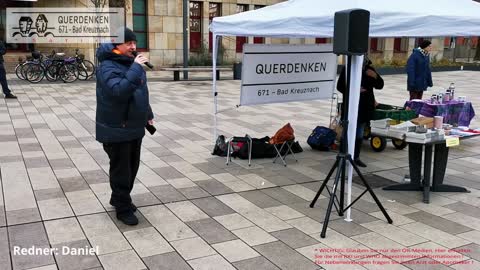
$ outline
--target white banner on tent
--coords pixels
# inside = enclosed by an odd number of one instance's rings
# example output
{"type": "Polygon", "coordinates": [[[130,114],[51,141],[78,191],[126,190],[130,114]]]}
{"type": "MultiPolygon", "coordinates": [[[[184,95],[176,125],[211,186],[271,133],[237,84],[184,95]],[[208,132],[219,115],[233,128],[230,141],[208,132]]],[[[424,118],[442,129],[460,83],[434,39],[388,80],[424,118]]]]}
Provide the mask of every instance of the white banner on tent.
{"type": "Polygon", "coordinates": [[[323,99],[331,98],[334,89],[337,66],[337,57],[333,52],[332,44],[290,45],[273,45],[245,44],[242,68],[242,83],[241,90],[240,105],[249,105],[323,99]]]}

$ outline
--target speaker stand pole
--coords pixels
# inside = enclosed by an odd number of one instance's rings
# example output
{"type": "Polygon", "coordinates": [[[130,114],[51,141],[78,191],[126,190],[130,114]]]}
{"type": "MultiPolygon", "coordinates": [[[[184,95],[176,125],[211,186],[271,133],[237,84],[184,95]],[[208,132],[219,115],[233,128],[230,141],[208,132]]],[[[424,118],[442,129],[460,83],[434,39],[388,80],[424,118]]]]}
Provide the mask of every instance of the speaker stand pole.
{"type": "MultiPolygon", "coordinates": [[[[352,56],[348,55],[346,74],[346,89],[343,94],[342,110],[340,123],[343,127],[341,139],[340,149],[335,162],[310,205],[311,208],[313,208],[324,188],[326,188],[330,197],[320,237],[325,239],[332,208],[334,204],[340,217],[344,212],[349,209],[367,192],[369,192],[389,223],[392,224],[393,222],[381,203],[378,199],[354,162],[351,156],[348,152],[348,121],[349,109],[350,81],[352,70],[352,56]],[[351,203],[344,207],[344,197],[345,173],[347,162],[351,163],[350,164],[357,173],[366,188],[367,189],[351,203]],[[333,185],[332,191],[330,192],[327,186],[329,180],[335,169],[337,170],[333,185]],[[340,183],[340,201],[338,202],[337,189],[340,183]],[[339,205],[338,209],[335,203],[336,201],[339,205]]],[[[352,190],[350,186],[348,190],[352,190]]]]}

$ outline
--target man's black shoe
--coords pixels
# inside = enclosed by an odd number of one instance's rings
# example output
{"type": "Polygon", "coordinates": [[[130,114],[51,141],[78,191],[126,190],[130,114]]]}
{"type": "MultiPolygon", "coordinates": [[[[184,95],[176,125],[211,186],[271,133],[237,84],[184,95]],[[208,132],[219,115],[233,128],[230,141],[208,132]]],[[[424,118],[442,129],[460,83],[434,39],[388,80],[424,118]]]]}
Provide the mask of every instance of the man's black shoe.
{"type": "MultiPolygon", "coordinates": [[[[137,211],[137,207],[132,203],[131,203],[130,207],[133,212],[136,212],[137,211]]],[[[111,206],[115,207],[112,203],[111,199],[110,202],[109,202],[111,206]]]]}
{"type": "Polygon", "coordinates": [[[368,166],[359,159],[355,159],[354,161],[356,165],[360,167],[364,167],[364,168],[368,166]]]}
{"type": "Polygon", "coordinates": [[[138,224],[138,219],[134,214],[132,211],[127,211],[125,212],[121,212],[116,214],[118,220],[122,221],[124,224],[133,226],[138,224]]]}
{"type": "Polygon", "coordinates": [[[17,96],[14,95],[10,93],[6,95],[5,94],[5,99],[17,99],[17,96]]]}
{"type": "Polygon", "coordinates": [[[137,207],[132,203],[131,204],[131,208],[133,212],[136,212],[137,211],[137,207]]]}

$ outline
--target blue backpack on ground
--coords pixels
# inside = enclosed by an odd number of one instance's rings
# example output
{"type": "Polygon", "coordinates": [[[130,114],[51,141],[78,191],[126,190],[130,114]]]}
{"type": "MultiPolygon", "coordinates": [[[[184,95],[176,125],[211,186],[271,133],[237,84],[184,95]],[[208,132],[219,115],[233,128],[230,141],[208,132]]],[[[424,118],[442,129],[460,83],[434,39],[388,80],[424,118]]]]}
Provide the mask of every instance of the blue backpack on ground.
{"type": "Polygon", "coordinates": [[[336,138],[336,132],[333,130],[329,128],[322,126],[317,126],[312,132],[309,137],[308,136],[307,142],[312,148],[312,149],[324,151],[329,151],[331,146],[334,142],[336,138]]]}

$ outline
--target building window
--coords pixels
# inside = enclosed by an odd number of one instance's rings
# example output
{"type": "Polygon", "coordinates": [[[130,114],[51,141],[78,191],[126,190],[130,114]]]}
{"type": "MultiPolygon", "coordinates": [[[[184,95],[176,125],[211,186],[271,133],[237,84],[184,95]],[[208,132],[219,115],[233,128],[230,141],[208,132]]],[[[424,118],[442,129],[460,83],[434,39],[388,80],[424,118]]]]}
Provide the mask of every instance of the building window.
{"type": "Polygon", "coordinates": [[[315,38],[315,43],[318,44],[326,44],[328,40],[327,38],[315,38]]]}
{"type": "Polygon", "coordinates": [[[452,37],[445,37],[444,40],[444,48],[447,49],[451,48],[452,42],[453,41],[452,37]]]}
{"type": "Polygon", "coordinates": [[[476,48],[478,45],[479,41],[479,37],[472,37],[471,44],[472,48],[476,48]]]}
{"type": "Polygon", "coordinates": [[[395,38],[394,41],[394,52],[398,53],[402,53],[407,51],[408,49],[408,38],[395,38]]]}
{"type": "MultiPolygon", "coordinates": [[[[218,17],[221,16],[221,4],[219,3],[209,3],[209,23],[210,25],[214,17],[218,17]]],[[[211,53],[213,46],[213,33],[211,32],[209,32],[209,50],[211,53]]]]}
{"type": "MultiPolygon", "coordinates": [[[[256,44],[261,44],[265,43],[265,38],[263,37],[254,37],[253,41],[255,45],[256,44]]],[[[254,5],[254,9],[256,10],[264,7],[266,6],[260,5],[254,5]]]]}
{"type": "Polygon", "coordinates": [[[370,52],[374,52],[372,53],[378,52],[382,52],[384,49],[384,39],[376,38],[370,38],[370,52]]]}
{"type": "MultiPolygon", "coordinates": [[[[242,53],[243,51],[243,44],[248,43],[248,37],[241,36],[237,36],[236,39],[236,52],[238,53],[242,53]]],[[[237,8],[236,13],[240,13],[243,12],[248,11],[248,5],[246,4],[237,4],[237,8]]]]}
{"type": "Polygon", "coordinates": [[[189,4],[189,10],[190,40],[190,51],[194,52],[198,52],[201,48],[202,44],[202,30],[201,32],[202,26],[201,20],[202,16],[202,3],[200,2],[192,2],[192,0],[189,4]]]}
{"type": "Polygon", "coordinates": [[[144,51],[148,50],[148,31],[147,0],[133,0],[132,4],[133,10],[133,30],[136,35],[137,39],[137,50],[144,51]]]}
{"type": "Polygon", "coordinates": [[[468,43],[468,42],[467,38],[463,37],[457,37],[456,44],[457,45],[461,46],[462,45],[467,45],[468,43]]]}

